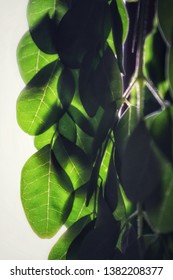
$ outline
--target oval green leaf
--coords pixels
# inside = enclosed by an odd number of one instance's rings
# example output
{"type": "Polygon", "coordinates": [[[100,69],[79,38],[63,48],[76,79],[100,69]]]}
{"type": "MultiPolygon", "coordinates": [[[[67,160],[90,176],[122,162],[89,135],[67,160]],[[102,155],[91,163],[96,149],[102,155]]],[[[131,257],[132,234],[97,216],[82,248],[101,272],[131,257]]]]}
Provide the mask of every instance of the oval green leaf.
{"type": "Polygon", "coordinates": [[[21,76],[25,83],[28,83],[43,67],[57,59],[57,55],[50,55],[46,54],[39,49],[38,48],[33,41],[31,37],[29,32],[27,32],[22,38],[19,43],[18,45],[17,52],[17,58],[19,69],[21,76]]]}
{"type": "Polygon", "coordinates": [[[34,140],[34,144],[37,149],[39,150],[45,146],[49,144],[51,144],[52,140],[53,140],[53,136],[54,136],[57,129],[57,125],[56,124],[52,126],[47,130],[43,133],[39,135],[35,136],[34,140]]]}
{"type": "Polygon", "coordinates": [[[59,115],[61,114],[61,110],[59,104],[58,96],[57,91],[57,81],[61,71],[61,65],[58,60],[50,64],[41,70],[29,83],[23,90],[18,98],[17,103],[17,118],[19,126],[26,132],[31,135],[37,135],[42,133],[58,120],[59,115]]]}
{"type": "Polygon", "coordinates": [[[64,171],[60,167],[55,160],[54,156],[52,153],[50,145],[47,145],[39,151],[32,156],[25,164],[22,171],[21,180],[21,198],[25,213],[29,223],[34,231],[37,235],[43,238],[49,238],[56,234],[58,230],[65,222],[71,210],[72,205],[68,205],[68,207],[66,207],[70,195],[73,190],[72,184],[69,178],[64,171]]]}
{"type": "Polygon", "coordinates": [[[74,189],[76,189],[83,185],[89,180],[91,173],[91,169],[92,167],[91,162],[85,153],[77,146],[73,143],[61,136],[58,136],[54,144],[53,150],[54,150],[55,155],[58,162],[65,171],[70,177],[72,181],[74,189]]]}

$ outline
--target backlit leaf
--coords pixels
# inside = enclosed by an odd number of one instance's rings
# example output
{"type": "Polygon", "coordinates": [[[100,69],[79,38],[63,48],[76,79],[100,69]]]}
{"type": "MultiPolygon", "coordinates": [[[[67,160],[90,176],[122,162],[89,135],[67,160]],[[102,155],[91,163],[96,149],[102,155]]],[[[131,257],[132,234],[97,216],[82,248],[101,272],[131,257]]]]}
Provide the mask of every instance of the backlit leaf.
{"type": "Polygon", "coordinates": [[[94,202],[93,197],[90,202],[90,203],[86,208],[86,202],[87,188],[87,184],[84,185],[80,187],[72,193],[72,200],[74,200],[72,210],[67,220],[66,225],[68,226],[74,223],[81,218],[87,215],[89,215],[93,213],[94,206],[94,202]]]}
{"type": "Polygon", "coordinates": [[[69,178],[56,162],[52,153],[50,145],[47,145],[39,151],[32,156],[25,164],[22,171],[21,182],[21,196],[22,202],[28,221],[33,229],[37,234],[39,236],[43,238],[48,238],[52,237],[65,222],[71,210],[72,205],[65,207],[69,197],[73,189],[71,182],[69,178]]]}
{"type": "Polygon", "coordinates": [[[63,117],[59,120],[58,129],[59,133],[67,139],[72,142],[75,143],[77,138],[77,130],[76,126],[74,122],[67,113],[62,116],[63,117]]]}
{"type": "Polygon", "coordinates": [[[20,126],[24,131],[31,135],[35,135],[43,133],[47,129],[58,120],[59,115],[61,114],[61,110],[59,104],[58,96],[57,91],[57,80],[60,74],[61,70],[61,66],[59,62],[55,61],[50,64],[41,70],[29,83],[24,89],[19,96],[17,102],[17,119],[20,126]]]}
{"type": "Polygon", "coordinates": [[[56,141],[55,141],[53,149],[57,160],[61,166],[66,172],[71,179],[73,184],[74,189],[76,189],[83,185],[89,180],[91,173],[91,163],[86,154],[77,146],[73,143],[63,137],[57,137],[56,141]]]}
{"type": "Polygon", "coordinates": [[[39,135],[35,136],[34,143],[35,146],[38,150],[49,144],[50,144],[53,139],[53,135],[54,136],[57,129],[57,124],[56,124],[52,126],[47,130],[43,133],[39,135]]]}
{"type": "Polygon", "coordinates": [[[111,158],[109,163],[107,177],[106,182],[104,188],[104,194],[105,200],[110,208],[112,212],[114,211],[117,205],[118,201],[118,194],[119,184],[115,167],[114,156],[114,150],[113,148],[111,158]]]}
{"type": "Polygon", "coordinates": [[[46,54],[39,49],[38,48],[33,41],[31,37],[29,32],[27,32],[22,38],[20,41],[18,45],[17,52],[17,59],[20,73],[25,83],[28,83],[34,76],[36,74],[44,67],[48,64],[57,59],[57,55],[50,55],[46,54]]]}
{"type": "Polygon", "coordinates": [[[57,242],[53,247],[49,255],[48,259],[51,260],[65,260],[67,255],[68,249],[70,245],[76,237],[83,229],[88,223],[90,220],[90,216],[86,216],[82,218],[75,223],[69,228],[66,231],[60,238],[57,242]]]}
{"type": "Polygon", "coordinates": [[[85,117],[80,110],[79,110],[75,107],[74,106],[70,106],[68,110],[68,112],[71,117],[78,126],[87,134],[92,137],[94,136],[94,128],[90,120],[85,117]]]}

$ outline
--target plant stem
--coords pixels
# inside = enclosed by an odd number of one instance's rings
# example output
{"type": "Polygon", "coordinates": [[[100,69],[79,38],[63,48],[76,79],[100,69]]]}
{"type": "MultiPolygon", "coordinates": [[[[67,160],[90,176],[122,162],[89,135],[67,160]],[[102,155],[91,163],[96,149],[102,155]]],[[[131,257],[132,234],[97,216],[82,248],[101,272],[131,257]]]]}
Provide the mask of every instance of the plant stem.
{"type": "Polygon", "coordinates": [[[145,79],[145,83],[148,88],[152,94],[158,102],[163,110],[164,108],[165,110],[166,105],[164,101],[159,95],[159,94],[157,90],[153,84],[152,81],[148,80],[150,79],[145,79]]]}
{"type": "Polygon", "coordinates": [[[139,78],[144,78],[143,71],[143,55],[145,36],[145,21],[147,12],[148,0],[140,0],[139,2],[138,19],[138,28],[137,32],[138,36],[137,45],[136,64],[136,68],[135,73],[136,71],[136,76],[139,78]]]}
{"type": "MultiPolygon", "coordinates": [[[[147,12],[148,0],[141,0],[139,1],[138,20],[138,27],[137,34],[138,34],[137,43],[136,65],[135,74],[137,79],[136,83],[137,89],[137,102],[138,118],[139,122],[142,119],[143,115],[143,90],[145,78],[143,72],[143,53],[144,49],[145,33],[145,24],[147,12]]],[[[137,207],[137,227],[138,231],[137,233],[139,239],[142,235],[143,227],[143,217],[142,204],[138,202],[137,207]]]]}

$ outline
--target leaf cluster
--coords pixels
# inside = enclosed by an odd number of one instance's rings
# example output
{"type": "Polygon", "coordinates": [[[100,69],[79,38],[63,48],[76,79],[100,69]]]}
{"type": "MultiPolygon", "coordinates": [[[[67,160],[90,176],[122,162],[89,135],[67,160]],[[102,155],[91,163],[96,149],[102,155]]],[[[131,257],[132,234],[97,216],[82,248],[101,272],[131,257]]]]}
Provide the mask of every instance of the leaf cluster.
{"type": "Polygon", "coordinates": [[[171,0],[155,2],[152,18],[143,18],[145,5],[143,0],[124,4],[124,0],[45,0],[29,0],[27,14],[29,30],[22,38],[18,45],[17,56],[20,73],[26,85],[17,99],[17,120],[19,125],[25,132],[34,137],[34,142],[37,152],[29,158],[22,169],[21,180],[21,199],[27,219],[34,232],[41,238],[50,238],[56,234],[63,224],[68,228],[53,247],[49,255],[49,259],[169,259],[173,256],[173,218],[173,105],[173,49],[172,45],[173,27],[172,15],[173,5],[171,0]],[[133,50],[136,58],[134,73],[127,89],[123,87],[126,77],[127,64],[134,63],[125,54],[133,50]],[[136,16],[137,29],[129,21],[128,7],[137,7],[139,12],[136,16]],[[152,21],[150,30],[143,30],[142,19],[152,21]],[[134,44],[129,47],[133,28],[135,36],[134,44]]]}

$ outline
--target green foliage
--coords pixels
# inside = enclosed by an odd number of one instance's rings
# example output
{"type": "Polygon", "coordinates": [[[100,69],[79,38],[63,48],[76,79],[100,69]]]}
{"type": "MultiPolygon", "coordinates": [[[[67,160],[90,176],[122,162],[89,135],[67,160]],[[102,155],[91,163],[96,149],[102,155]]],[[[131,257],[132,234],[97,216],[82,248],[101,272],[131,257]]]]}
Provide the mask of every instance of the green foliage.
{"type": "Polygon", "coordinates": [[[56,234],[63,224],[67,229],[51,250],[48,259],[77,259],[173,259],[173,203],[173,44],[173,22],[172,17],[173,9],[172,0],[154,1],[155,12],[149,12],[149,0],[128,0],[128,4],[121,0],[33,0],[29,0],[27,14],[29,29],[19,43],[17,51],[19,70],[26,85],[17,99],[17,120],[20,127],[27,133],[35,137],[34,144],[38,151],[25,163],[21,176],[21,198],[26,217],[34,232],[41,238],[50,238],[56,234]],[[126,80],[127,64],[134,64],[128,53],[134,52],[136,67],[126,90],[123,85],[126,80]],[[129,21],[127,7],[133,9],[134,5],[138,5],[139,13],[135,20],[136,27],[129,21]],[[132,40],[132,29],[137,33],[132,40]],[[133,41],[133,47],[129,44],[133,41]]]}

